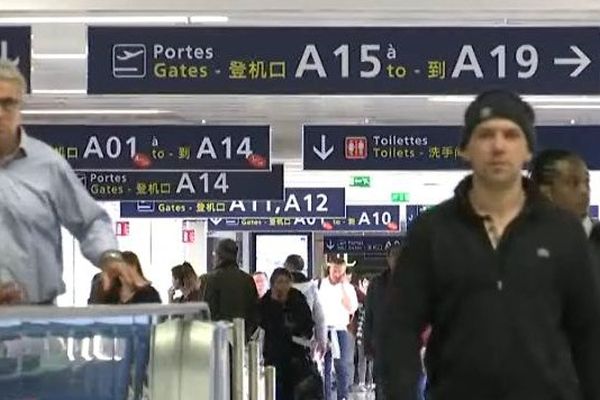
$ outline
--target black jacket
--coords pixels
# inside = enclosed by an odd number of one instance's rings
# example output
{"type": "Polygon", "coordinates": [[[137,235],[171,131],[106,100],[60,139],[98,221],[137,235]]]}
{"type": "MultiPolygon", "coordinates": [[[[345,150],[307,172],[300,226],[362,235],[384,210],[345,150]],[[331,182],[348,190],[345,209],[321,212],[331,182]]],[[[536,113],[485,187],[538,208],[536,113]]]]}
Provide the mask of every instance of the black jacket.
{"type": "Polygon", "coordinates": [[[410,226],[401,269],[394,274],[392,293],[387,309],[389,318],[382,340],[386,349],[384,371],[387,395],[395,400],[414,400],[420,367],[419,352],[419,335],[428,321],[433,325],[427,349],[428,398],[432,400],[555,400],[600,400],[600,284],[583,228],[574,217],[547,202],[524,180],[527,196],[524,209],[506,229],[496,250],[491,246],[481,217],[475,214],[467,196],[472,184],[470,177],[459,183],[453,198],[431,209],[410,226]]]}
{"type": "Polygon", "coordinates": [[[161,303],[161,299],[159,294],[155,288],[150,285],[148,285],[136,291],[134,295],[125,303],[128,304],[153,303],[161,303]]]}
{"type": "MultiPolygon", "coordinates": [[[[292,341],[293,336],[308,339],[312,337],[314,324],[312,318],[311,312],[304,295],[298,289],[290,288],[286,302],[282,303],[272,299],[270,290],[260,299],[260,326],[265,330],[264,347],[264,359],[266,364],[275,366],[277,370],[278,399],[290,400],[307,398],[313,400],[320,398],[311,394],[311,390],[306,394],[306,378],[310,376],[311,370],[309,348],[300,345],[292,341]]],[[[322,384],[318,384],[318,392],[322,393],[322,384]]]]}
{"type": "Polygon", "coordinates": [[[272,299],[270,290],[261,298],[259,307],[260,313],[260,326],[264,329],[265,333],[264,350],[265,362],[280,365],[283,363],[289,363],[294,356],[303,357],[308,350],[301,346],[292,342],[292,336],[296,336],[307,339],[312,337],[314,325],[310,309],[303,294],[298,290],[291,287],[286,303],[281,303],[272,299]]]}
{"type": "Polygon", "coordinates": [[[291,271],[292,277],[294,283],[303,283],[308,282],[310,281],[306,275],[304,273],[296,271],[291,271]]]}
{"type": "MultiPolygon", "coordinates": [[[[366,297],[365,304],[364,337],[364,341],[365,351],[371,356],[375,356],[377,351],[376,338],[381,336],[381,329],[385,327],[385,322],[386,318],[385,311],[385,304],[386,294],[391,277],[391,270],[388,268],[381,274],[372,279],[369,285],[366,297]]],[[[377,370],[378,363],[379,357],[375,357],[375,364],[377,370]]]]}
{"type": "Polygon", "coordinates": [[[255,330],[258,322],[258,295],[254,281],[250,275],[243,271],[234,263],[225,263],[217,266],[216,269],[207,276],[206,288],[204,296],[204,300],[208,303],[212,320],[227,320],[231,321],[235,318],[244,318],[246,327],[247,340],[255,330]]]}
{"type": "Polygon", "coordinates": [[[598,257],[598,261],[600,261],[600,223],[595,223],[592,228],[589,238],[590,246],[591,244],[594,254],[598,257]]]}
{"type": "Polygon", "coordinates": [[[149,284],[148,285],[138,289],[128,301],[124,303],[121,303],[120,298],[121,283],[116,278],[112,288],[108,292],[104,292],[102,286],[102,273],[98,273],[93,276],[90,294],[88,300],[88,304],[129,304],[152,303],[161,303],[161,299],[159,294],[153,286],[149,284]]]}

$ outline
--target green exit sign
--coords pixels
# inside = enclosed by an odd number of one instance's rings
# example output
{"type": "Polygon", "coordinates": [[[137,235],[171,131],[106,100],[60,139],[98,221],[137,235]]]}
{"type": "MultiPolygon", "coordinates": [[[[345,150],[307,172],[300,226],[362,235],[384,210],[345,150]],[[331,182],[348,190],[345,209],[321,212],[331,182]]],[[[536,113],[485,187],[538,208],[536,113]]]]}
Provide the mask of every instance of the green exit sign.
{"type": "Polygon", "coordinates": [[[353,176],[352,178],[351,187],[370,187],[371,183],[371,178],[368,176],[353,176]]]}
{"type": "Polygon", "coordinates": [[[406,192],[395,192],[391,194],[391,201],[394,202],[408,202],[409,200],[409,194],[406,192]]]}

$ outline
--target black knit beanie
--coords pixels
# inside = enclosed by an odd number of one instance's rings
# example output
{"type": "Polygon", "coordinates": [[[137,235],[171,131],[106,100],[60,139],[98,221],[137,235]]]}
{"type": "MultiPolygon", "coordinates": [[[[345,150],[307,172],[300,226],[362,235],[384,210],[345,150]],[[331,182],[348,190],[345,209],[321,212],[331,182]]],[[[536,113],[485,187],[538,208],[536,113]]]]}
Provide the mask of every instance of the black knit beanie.
{"type": "Polygon", "coordinates": [[[535,144],[535,132],[534,127],[535,119],[535,115],[531,106],[523,100],[518,94],[503,90],[491,90],[482,93],[469,105],[465,113],[464,127],[460,144],[460,149],[464,149],[471,138],[472,133],[476,126],[485,121],[496,118],[503,118],[508,119],[519,125],[525,134],[529,147],[530,151],[534,152],[535,144]]]}

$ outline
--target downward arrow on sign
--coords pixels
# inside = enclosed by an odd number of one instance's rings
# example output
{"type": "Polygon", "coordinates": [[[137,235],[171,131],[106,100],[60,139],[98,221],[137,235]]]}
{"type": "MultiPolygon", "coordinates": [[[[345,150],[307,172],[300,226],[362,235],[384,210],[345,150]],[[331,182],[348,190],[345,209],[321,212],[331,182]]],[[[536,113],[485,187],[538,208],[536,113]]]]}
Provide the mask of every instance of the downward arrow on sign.
{"type": "Polygon", "coordinates": [[[571,72],[570,77],[577,77],[580,73],[584,71],[591,62],[590,58],[577,46],[570,46],[571,51],[577,55],[577,58],[554,58],[554,65],[577,65],[577,67],[571,72]]]}
{"type": "Polygon", "coordinates": [[[313,146],[313,152],[323,161],[324,161],[331,155],[334,150],[334,145],[327,149],[326,139],[327,139],[326,135],[321,135],[320,140],[321,138],[321,144],[320,149],[315,146],[313,146]]]}
{"type": "Polygon", "coordinates": [[[20,60],[19,57],[16,58],[12,60],[9,58],[8,51],[8,42],[4,40],[0,41],[0,60],[12,63],[14,66],[18,66],[20,60]]]}

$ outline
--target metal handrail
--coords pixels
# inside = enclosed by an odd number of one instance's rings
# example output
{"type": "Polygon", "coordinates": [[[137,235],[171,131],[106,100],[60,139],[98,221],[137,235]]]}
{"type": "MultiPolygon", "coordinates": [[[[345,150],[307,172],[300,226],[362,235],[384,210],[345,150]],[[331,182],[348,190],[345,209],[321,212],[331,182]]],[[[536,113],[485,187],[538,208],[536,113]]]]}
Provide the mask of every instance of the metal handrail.
{"type": "Polygon", "coordinates": [[[0,307],[0,320],[38,320],[78,318],[88,319],[93,318],[127,317],[132,316],[146,316],[150,315],[159,316],[199,314],[210,317],[209,306],[205,303],[183,303],[166,305],[148,304],[116,305],[92,305],[85,307],[64,307],[42,306],[4,306],[0,307]]]}
{"type": "Polygon", "coordinates": [[[232,374],[233,378],[232,387],[232,400],[244,400],[244,373],[245,347],[245,321],[242,319],[234,319],[233,324],[233,360],[232,365],[233,369],[232,374]]]}
{"type": "Polygon", "coordinates": [[[249,400],[259,400],[259,391],[260,369],[261,359],[259,342],[255,341],[251,341],[248,345],[248,363],[249,385],[249,400]]]}
{"type": "Polygon", "coordinates": [[[267,366],[265,369],[265,400],[276,400],[276,371],[275,367],[271,366],[267,366]]]}

